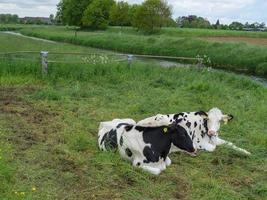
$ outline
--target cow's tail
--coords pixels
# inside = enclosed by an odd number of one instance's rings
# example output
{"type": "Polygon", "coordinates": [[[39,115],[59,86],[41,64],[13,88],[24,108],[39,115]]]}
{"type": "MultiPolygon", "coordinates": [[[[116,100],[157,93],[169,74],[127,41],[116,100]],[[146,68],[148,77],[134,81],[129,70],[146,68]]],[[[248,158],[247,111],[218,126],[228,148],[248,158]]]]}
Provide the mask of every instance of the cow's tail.
{"type": "Polygon", "coordinates": [[[244,149],[238,147],[232,143],[227,141],[223,144],[226,146],[239,152],[243,153],[247,155],[251,155],[252,154],[244,149]]]}

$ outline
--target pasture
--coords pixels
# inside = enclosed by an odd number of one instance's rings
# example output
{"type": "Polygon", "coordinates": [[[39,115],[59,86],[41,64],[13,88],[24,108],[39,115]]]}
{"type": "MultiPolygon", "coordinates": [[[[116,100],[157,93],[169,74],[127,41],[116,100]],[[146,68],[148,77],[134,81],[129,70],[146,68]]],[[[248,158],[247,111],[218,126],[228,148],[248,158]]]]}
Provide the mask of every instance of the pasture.
{"type": "MultiPolygon", "coordinates": [[[[50,64],[48,76],[42,76],[38,56],[28,56],[37,60],[31,61],[0,59],[0,199],[128,199],[251,199],[261,200],[267,196],[267,134],[266,129],[267,107],[267,89],[245,77],[224,72],[209,71],[205,69],[189,68],[162,68],[153,63],[135,62],[130,69],[126,63],[113,62],[92,64],[50,64]],[[138,120],[159,113],[171,113],[184,111],[207,110],[215,106],[221,108],[224,112],[233,114],[235,118],[230,124],[222,126],[221,136],[252,152],[252,156],[248,157],[220,146],[214,153],[199,152],[198,157],[193,158],[181,153],[171,154],[173,164],[157,178],[133,167],[116,153],[99,152],[97,145],[97,130],[100,121],[128,117],[138,120]]],[[[93,52],[90,48],[68,44],[43,42],[0,33],[0,52],[26,50],[38,51],[43,50],[62,52],[93,52]]],[[[28,29],[21,32],[55,40],[69,41],[73,32],[61,28],[28,29]]],[[[92,38],[100,38],[101,33],[89,33],[83,32],[79,37],[88,39],[84,45],[92,38]]],[[[127,36],[126,41],[130,38],[134,40],[128,46],[135,50],[135,36],[127,36]]],[[[153,37],[141,37],[139,42],[154,41],[153,37]]],[[[64,54],[53,58],[69,61],[69,57],[64,54]]],[[[104,37],[113,37],[112,33],[108,36],[103,32],[104,37]]],[[[98,44],[115,45],[109,43],[98,44]]],[[[104,55],[108,52],[101,51],[104,55]]]]}
{"type": "Polygon", "coordinates": [[[256,33],[236,32],[218,31],[218,35],[214,30],[199,30],[197,31],[193,29],[191,34],[188,34],[189,30],[187,29],[163,29],[161,34],[157,35],[144,35],[135,31],[134,29],[126,28],[120,32],[119,29],[111,28],[106,31],[99,31],[95,32],[85,31],[78,31],[76,36],[73,28],[69,27],[58,27],[54,26],[46,27],[38,27],[26,27],[19,30],[22,34],[57,41],[64,42],[103,49],[112,50],[118,52],[127,53],[156,55],[169,56],[188,57],[207,56],[212,61],[208,65],[212,67],[252,74],[256,75],[266,76],[267,72],[267,47],[263,45],[252,45],[242,41],[234,42],[223,42],[210,40],[207,36],[241,36],[247,34],[249,38],[254,34],[255,37],[265,37],[266,33],[256,33]],[[202,36],[206,33],[205,37],[202,36]]]}

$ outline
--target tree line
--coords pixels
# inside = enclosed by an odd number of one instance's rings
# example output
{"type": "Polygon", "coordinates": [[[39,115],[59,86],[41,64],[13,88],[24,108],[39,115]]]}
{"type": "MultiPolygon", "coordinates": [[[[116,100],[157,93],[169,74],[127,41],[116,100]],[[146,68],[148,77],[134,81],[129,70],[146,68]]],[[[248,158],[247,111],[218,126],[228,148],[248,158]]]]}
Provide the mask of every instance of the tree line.
{"type": "Polygon", "coordinates": [[[58,9],[56,17],[56,21],[66,25],[70,25],[79,26],[83,28],[98,29],[106,29],[109,25],[118,26],[132,26],[137,28],[146,32],[155,32],[164,26],[175,26],[175,21],[171,18],[172,14],[172,10],[170,5],[164,0],[147,0],[141,4],[137,4],[131,5],[126,2],[122,1],[116,2],[113,0],[61,0],[57,7],[58,9]]]}
{"type": "Polygon", "coordinates": [[[59,8],[55,20],[59,23],[93,29],[106,29],[109,25],[114,26],[131,26],[143,31],[151,33],[156,32],[162,27],[200,28],[202,28],[232,30],[266,30],[265,24],[261,23],[243,24],[239,22],[233,22],[229,25],[221,24],[219,20],[214,24],[211,24],[207,19],[193,15],[179,17],[175,20],[172,19],[172,7],[164,0],[147,0],[140,4],[131,5],[123,1],[116,2],[113,0],[61,0],[57,7],[59,8]]]}
{"type": "Polygon", "coordinates": [[[166,0],[147,0],[140,4],[135,4],[131,5],[124,1],[115,2],[114,0],[61,0],[57,6],[57,13],[55,17],[51,14],[48,18],[43,18],[37,17],[33,18],[27,17],[20,19],[18,15],[4,14],[0,14],[0,23],[47,24],[60,24],[74,26],[78,26],[82,28],[98,30],[96,29],[105,29],[109,26],[132,26],[143,32],[152,33],[159,31],[163,27],[199,28],[234,30],[242,30],[263,31],[267,29],[264,23],[255,23],[249,24],[248,22],[244,24],[237,22],[233,22],[229,25],[221,24],[219,20],[214,24],[212,24],[206,19],[199,16],[193,15],[178,17],[176,20],[172,19],[172,7],[168,4],[166,0]]]}

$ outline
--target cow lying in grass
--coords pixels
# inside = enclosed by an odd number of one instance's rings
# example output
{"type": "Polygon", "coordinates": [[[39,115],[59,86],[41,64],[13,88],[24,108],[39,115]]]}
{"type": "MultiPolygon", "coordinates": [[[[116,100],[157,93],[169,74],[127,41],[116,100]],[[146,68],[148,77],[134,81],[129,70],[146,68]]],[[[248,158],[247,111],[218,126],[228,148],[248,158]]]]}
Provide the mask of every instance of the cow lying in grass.
{"type": "MultiPolygon", "coordinates": [[[[247,151],[236,146],[232,143],[224,140],[220,138],[218,134],[219,132],[221,122],[227,123],[229,121],[233,119],[233,115],[225,115],[217,108],[213,108],[207,113],[203,111],[195,112],[184,112],[177,114],[173,114],[165,115],[159,114],[155,116],[142,120],[137,123],[138,126],[155,127],[162,126],[166,126],[173,123],[175,121],[182,127],[186,130],[190,137],[193,141],[194,145],[197,149],[200,149],[212,152],[216,149],[216,146],[221,145],[225,145],[245,154],[250,155],[250,152],[247,151]]],[[[179,151],[176,147],[172,146],[171,152],[179,151]]]]}
{"type": "Polygon", "coordinates": [[[131,119],[114,119],[116,120],[105,122],[101,122],[99,127],[98,140],[99,148],[105,151],[111,149],[118,149],[121,156],[125,159],[131,162],[133,166],[142,168],[144,170],[156,175],[160,174],[164,170],[171,164],[171,160],[168,156],[171,146],[181,149],[190,153],[194,153],[195,151],[193,143],[186,130],[175,121],[166,125],[154,127],[149,127],[136,125],[135,121],[131,119]]]}

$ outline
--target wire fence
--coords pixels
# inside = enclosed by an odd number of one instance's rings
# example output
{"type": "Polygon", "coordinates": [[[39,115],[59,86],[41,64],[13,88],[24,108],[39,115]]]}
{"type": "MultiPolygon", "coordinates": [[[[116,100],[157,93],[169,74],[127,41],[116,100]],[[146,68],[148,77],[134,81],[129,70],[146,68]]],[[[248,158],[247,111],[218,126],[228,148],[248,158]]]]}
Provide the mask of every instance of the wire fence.
{"type": "Polygon", "coordinates": [[[170,60],[174,62],[188,62],[196,64],[200,67],[204,66],[203,65],[203,58],[198,57],[194,58],[186,57],[162,56],[152,55],[128,54],[116,53],[97,53],[99,52],[94,53],[74,52],[56,52],[40,51],[42,52],[36,51],[14,51],[12,52],[0,52],[0,59],[4,59],[12,61],[13,60],[18,61],[39,62],[41,66],[40,70],[41,69],[44,74],[48,74],[49,63],[54,64],[52,63],[65,64],[86,64],[90,63],[95,64],[101,63],[102,64],[107,64],[111,62],[127,62],[130,67],[134,60],[141,59],[166,60],[164,61],[170,60]],[[64,55],[64,60],[62,60],[62,55],[64,55]]]}

